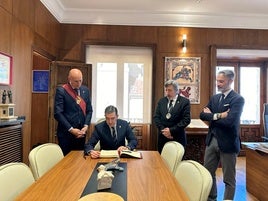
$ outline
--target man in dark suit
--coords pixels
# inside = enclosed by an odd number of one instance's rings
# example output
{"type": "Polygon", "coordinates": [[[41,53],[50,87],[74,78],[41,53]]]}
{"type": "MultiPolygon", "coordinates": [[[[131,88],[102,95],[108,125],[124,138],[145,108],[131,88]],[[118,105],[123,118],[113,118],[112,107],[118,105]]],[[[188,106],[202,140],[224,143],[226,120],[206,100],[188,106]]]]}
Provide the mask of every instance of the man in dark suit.
{"type": "Polygon", "coordinates": [[[89,125],[91,121],[92,113],[92,107],[90,99],[90,93],[87,87],[82,85],[82,72],[78,69],[70,69],[68,77],[68,83],[56,88],[54,111],[54,117],[58,123],[57,132],[58,142],[65,156],[67,154],[72,150],[83,150],[85,142],[85,135],[87,131],[89,125]]]}
{"type": "Polygon", "coordinates": [[[169,141],[176,141],[180,143],[185,146],[187,141],[186,138],[185,129],[191,120],[190,113],[190,102],[188,98],[183,97],[178,94],[179,91],[178,84],[175,80],[169,80],[164,84],[165,88],[166,96],[160,99],[158,103],[154,117],[154,121],[158,129],[158,150],[161,154],[164,144],[169,141]]]}
{"type": "Polygon", "coordinates": [[[96,125],[91,137],[84,147],[85,154],[89,155],[93,158],[100,158],[100,151],[94,149],[95,145],[100,141],[100,148],[104,150],[118,150],[119,152],[127,149],[132,150],[136,148],[137,144],[137,140],[128,122],[124,120],[118,118],[118,111],[116,107],[112,106],[108,106],[105,110],[105,118],[106,120],[101,122],[96,125]],[[126,139],[128,143],[126,146],[126,139]]]}
{"type": "Polygon", "coordinates": [[[206,147],[204,159],[204,166],[208,169],[212,176],[213,180],[213,185],[208,200],[215,201],[217,200],[217,190],[215,173],[220,161],[223,171],[223,180],[225,184],[224,200],[233,200],[234,198],[236,183],[236,168],[235,170],[236,162],[236,157],[240,150],[240,140],[239,136],[240,122],[240,118],[244,104],[244,98],[232,90],[231,86],[234,80],[235,75],[233,71],[229,70],[223,70],[218,73],[216,80],[218,89],[222,93],[212,96],[208,104],[200,114],[200,119],[209,122],[209,129],[206,141],[206,147]]]}

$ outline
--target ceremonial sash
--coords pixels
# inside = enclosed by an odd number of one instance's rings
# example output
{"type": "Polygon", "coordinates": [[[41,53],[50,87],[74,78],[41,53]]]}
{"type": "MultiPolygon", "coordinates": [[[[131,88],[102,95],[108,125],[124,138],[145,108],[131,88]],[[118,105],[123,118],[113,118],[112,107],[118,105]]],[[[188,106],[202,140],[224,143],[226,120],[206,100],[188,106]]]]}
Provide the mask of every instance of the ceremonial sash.
{"type": "Polygon", "coordinates": [[[64,84],[63,87],[67,92],[76,102],[80,107],[82,110],[84,114],[85,116],[86,114],[86,104],[82,97],[78,95],[74,89],[69,85],[71,84],[64,84]]]}

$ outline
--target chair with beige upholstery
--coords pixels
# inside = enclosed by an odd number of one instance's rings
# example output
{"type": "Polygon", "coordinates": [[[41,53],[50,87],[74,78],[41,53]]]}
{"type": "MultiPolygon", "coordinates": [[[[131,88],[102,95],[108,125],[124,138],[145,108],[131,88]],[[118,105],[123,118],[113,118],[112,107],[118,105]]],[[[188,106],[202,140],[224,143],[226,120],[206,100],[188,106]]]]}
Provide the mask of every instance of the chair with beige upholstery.
{"type": "Polygon", "coordinates": [[[175,172],[175,176],[177,180],[181,186],[187,194],[190,200],[191,201],[207,201],[212,185],[212,179],[211,175],[207,169],[204,166],[197,162],[192,160],[186,160],[180,162],[175,172]]]}
{"type": "Polygon", "coordinates": [[[167,142],[164,146],[161,153],[161,157],[164,159],[167,164],[169,168],[172,172],[173,173],[175,172],[176,168],[181,161],[185,151],[183,146],[179,143],[175,141],[169,141],[171,142],[167,142]]]}
{"type": "Polygon", "coordinates": [[[0,200],[3,201],[12,201],[22,192],[31,185],[35,181],[32,173],[30,169],[26,164],[22,163],[10,163],[0,166],[0,200]]]}
{"type": "Polygon", "coordinates": [[[59,145],[52,143],[47,143],[38,146],[31,150],[30,154],[29,155],[29,159],[30,167],[33,173],[35,180],[36,180],[42,176],[44,174],[62,159],[63,159],[64,156],[62,151],[59,145]]]}

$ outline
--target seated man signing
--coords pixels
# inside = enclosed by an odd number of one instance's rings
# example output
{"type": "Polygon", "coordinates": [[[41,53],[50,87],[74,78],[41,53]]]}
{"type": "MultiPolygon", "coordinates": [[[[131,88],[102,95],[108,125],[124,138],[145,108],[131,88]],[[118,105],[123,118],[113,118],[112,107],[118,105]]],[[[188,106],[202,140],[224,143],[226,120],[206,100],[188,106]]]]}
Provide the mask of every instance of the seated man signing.
{"type": "Polygon", "coordinates": [[[116,150],[121,151],[127,149],[132,150],[136,148],[137,144],[137,140],[128,122],[124,120],[120,119],[118,119],[118,111],[116,107],[112,106],[108,106],[105,110],[105,117],[106,121],[99,123],[95,126],[95,129],[91,136],[89,140],[85,145],[85,154],[90,155],[92,159],[93,158],[99,158],[100,156],[100,151],[95,151],[94,148],[97,143],[100,142],[100,148],[104,150],[116,150]],[[125,143],[126,143],[125,139],[127,139],[128,143],[127,147],[125,143]]]}

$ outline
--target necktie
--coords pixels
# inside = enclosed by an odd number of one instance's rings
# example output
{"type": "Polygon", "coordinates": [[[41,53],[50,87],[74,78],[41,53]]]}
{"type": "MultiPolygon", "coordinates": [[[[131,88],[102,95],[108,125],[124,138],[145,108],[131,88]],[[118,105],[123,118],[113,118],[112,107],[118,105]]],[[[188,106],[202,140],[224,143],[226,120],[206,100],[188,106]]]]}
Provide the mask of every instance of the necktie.
{"type": "Polygon", "coordinates": [[[170,111],[173,106],[172,102],[173,104],[173,100],[170,100],[169,103],[168,107],[168,111],[170,111]]]}
{"type": "Polygon", "coordinates": [[[112,131],[112,135],[114,143],[116,144],[117,143],[117,139],[115,129],[114,127],[111,127],[112,131]]]}
{"type": "Polygon", "coordinates": [[[221,94],[220,101],[219,100],[219,105],[222,105],[224,100],[225,96],[224,94],[221,94]]]}
{"type": "Polygon", "coordinates": [[[74,90],[75,90],[77,95],[80,96],[80,89],[75,88],[74,90]]]}

